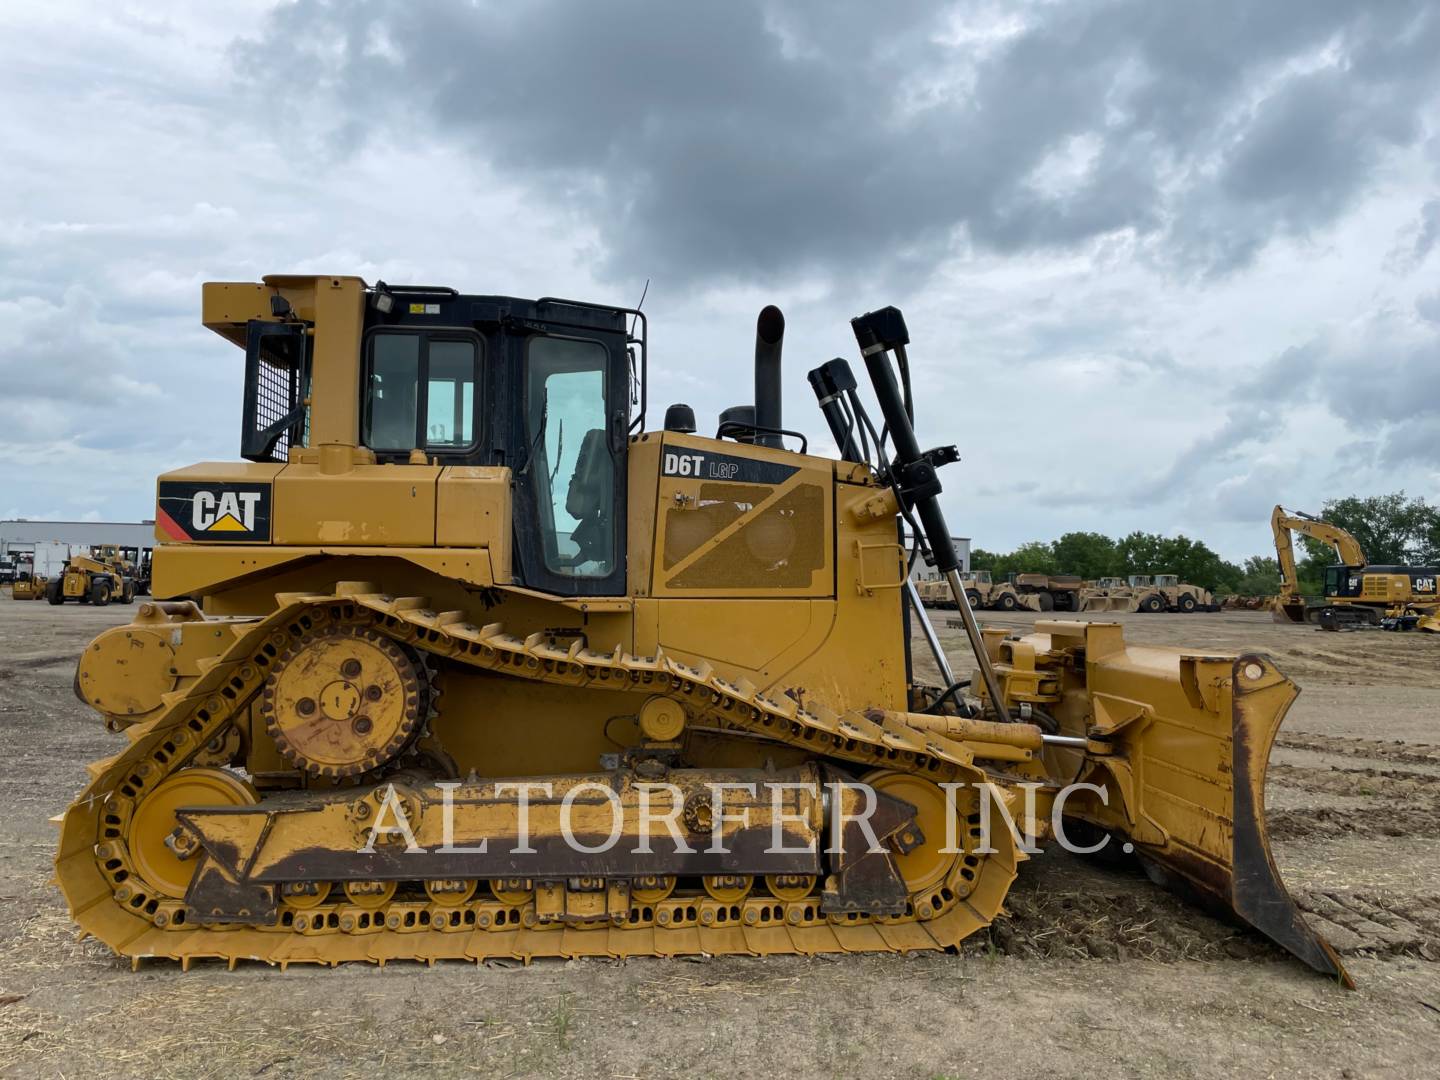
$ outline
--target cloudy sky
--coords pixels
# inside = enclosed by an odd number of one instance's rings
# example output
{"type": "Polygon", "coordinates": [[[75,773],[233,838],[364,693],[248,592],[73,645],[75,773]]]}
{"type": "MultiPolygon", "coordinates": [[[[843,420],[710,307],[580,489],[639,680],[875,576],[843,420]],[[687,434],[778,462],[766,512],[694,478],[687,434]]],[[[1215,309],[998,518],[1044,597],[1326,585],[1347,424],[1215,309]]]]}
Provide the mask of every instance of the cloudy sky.
{"type": "Polygon", "coordinates": [[[632,305],[649,278],[653,402],[690,401],[707,428],[720,408],[747,398],[755,312],[772,301],[787,312],[787,421],[819,437],[824,431],[803,372],[833,355],[854,356],[848,317],[891,302],[908,314],[924,443],[957,442],[964,461],[945,472],[951,525],[991,549],[1080,529],[1186,532],[1234,558],[1268,549],[1268,508],[1399,489],[1440,497],[1440,6],[1421,0],[1304,0],[1166,5],[1146,1],[1009,3],[549,2],[451,3],[52,0],[7,9],[0,71],[0,516],[149,518],[154,474],[178,465],[237,456],[241,354],[198,325],[200,282],[309,271],[451,284],[463,291],[570,295],[632,305]]]}

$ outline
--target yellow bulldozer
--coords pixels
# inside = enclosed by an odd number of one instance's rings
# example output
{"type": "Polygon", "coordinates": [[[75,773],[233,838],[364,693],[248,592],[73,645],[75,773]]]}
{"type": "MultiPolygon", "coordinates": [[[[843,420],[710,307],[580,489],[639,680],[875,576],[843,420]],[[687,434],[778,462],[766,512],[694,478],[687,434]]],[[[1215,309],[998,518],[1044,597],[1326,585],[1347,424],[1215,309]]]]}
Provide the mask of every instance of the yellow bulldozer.
{"type": "Polygon", "coordinates": [[[1272,513],[1271,523],[1281,575],[1280,593],[1272,603],[1272,616],[1277,623],[1310,623],[1329,630],[1350,627],[1380,627],[1399,630],[1440,630],[1440,567],[1370,564],[1359,541],[1345,529],[1303,512],[1290,512],[1277,504],[1272,513]],[[1324,569],[1323,596],[1317,603],[1309,603],[1300,595],[1292,534],[1297,532],[1334,548],[1338,562],[1324,569]]]}
{"type": "Polygon", "coordinates": [[[840,458],[814,456],[781,418],[782,313],[768,306],[757,321],[754,401],[726,411],[713,437],[699,435],[689,406],[670,406],[659,429],[647,425],[648,334],[638,311],[552,298],[529,300],[318,275],[204,285],[203,323],[245,353],[241,463],[199,463],[158,478],[153,588],[158,598],[84,649],[76,693],[124,737],[63,815],[55,869],[77,925],[126,957],[273,963],[602,956],[908,951],[951,948],[998,917],[1015,876],[1050,843],[1125,846],[1156,877],[1246,922],[1322,973],[1345,978],[1335,952],[1302,920],[1271,859],[1263,812],[1267,755],[1297,688],[1265,656],[1134,646],[1116,624],[1042,620],[1020,637],[977,627],[938,497],[955,447],[922,450],[914,430],[905,320],[886,307],[851,322],[888,438],[879,438],[848,363],[836,359],[809,373],[840,458]],[[957,678],[908,582],[913,555],[947,580],[973,654],[974,677],[957,678]],[[932,646],[939,681],[918,677],[908,623],[932,646]]]}

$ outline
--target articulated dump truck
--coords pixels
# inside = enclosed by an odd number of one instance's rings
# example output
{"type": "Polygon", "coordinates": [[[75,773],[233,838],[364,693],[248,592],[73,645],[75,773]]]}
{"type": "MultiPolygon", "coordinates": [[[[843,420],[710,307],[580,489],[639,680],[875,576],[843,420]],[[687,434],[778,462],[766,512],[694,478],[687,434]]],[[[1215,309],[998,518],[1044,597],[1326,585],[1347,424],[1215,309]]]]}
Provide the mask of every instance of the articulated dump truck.
{"type": "Polygon", "coordinates": [[[244,352],[241,462],[196,464],[158,478],[153,600],[88,646],[77,666],[76,691],[121,737],[60,821],[57,879],[76,924],[124,957],[273,963],[602,956],[908,951],[952,948],[996,919],[1022,863],[1057,842],[1124,845],[1157,879],[1255,928],[1319,971],[1345,978],[1334,951],[1303,922],[1271,861],[1262,808],[1267,755],[1296,687],[1263,656],[1130,646],[1116,624],[1040,621],[1023,637],[977,627],[937,495],[955,447],[921,451],[913,425],[904,319],[891,307],[852,322],[880,418],[870,419],[848,363],[836,359],[809,373],[840,458],[813,456],[781,419],[782,313],[766,307],[757,326],[754,402],[727,411],[715,438],[699,436],[691,408],[671,405],[661,430],[647,428],[645,317],[634,311],[551,298],[532,301],[329,276],[204,285],[203,323],[244,352]],[[949,584],[974,654],[974,678],[956,679],[909,584],[907,534],[949,584]],[[934,648],[939,684],[917,678],[910,651],[912,621],[934,648]]]}

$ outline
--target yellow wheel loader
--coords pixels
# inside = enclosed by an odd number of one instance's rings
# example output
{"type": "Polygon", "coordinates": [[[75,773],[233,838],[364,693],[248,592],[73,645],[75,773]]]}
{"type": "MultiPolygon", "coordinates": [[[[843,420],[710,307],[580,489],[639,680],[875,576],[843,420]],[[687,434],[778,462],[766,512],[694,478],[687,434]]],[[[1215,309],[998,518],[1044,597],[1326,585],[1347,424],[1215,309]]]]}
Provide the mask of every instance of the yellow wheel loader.
{"type": "Polygon", "coordinates": [[[927,579],[915,582],[916,590],[921,602],[928,607],[945,609],[954,607],[949,590],[948,583],[939,579],[927,579]]]}
{"type": "Polygon", "coordinates": [[[92,551],[92,555],[96,560],[109,565],[118,576],[129,581],[131,598],[137,595],[148,593],[148,573],[143,553],[135,548],[126,548],[111,544],[96,546],[92,551]]]}
{"type": "MultiPolygon", "coordinates": [[[[995,582],[989,570],[964,571],[960,575],[961,584],[972,609],[1011,611],[1019,609],[1040,610],[1039,604],[1033,595],[1022,594],[1011,581],[995,582]]],[[[947,589],[945,606],[952,609],[956,606],[947,589]]]]}
{"type": "Polygon", "coordinates": [[[1166,611],[1185,613],[1218,611],[1219,607],[1212,593],[1203,587],[1180,581],[1176,574],[1155,574],[1152,580],[1153,591],[1161,597],[1166,611]]]}
{"type": "MultiPolygon", "coordinates": [[[[993,582],[991,570],[962,571],[959,576],[964,591],[972,609],[982,609],[1010,611],[1022,608],[1040,611],[1039,603],[1033,596],[1022,595],[1011,582],[993,582]]],[[[948,582],[942,578],[917,582],[917,590],[923,603],[930,607],[953,610],[957,607],[948,582]]]]}
{"type": "Polygon", "coordinates": [[[727,411],[714,437],[701,436],[688,406],[670,406],[660,429],[647,426],[647,332],[638,311],[552,298],[538,300],[367,284],[354,277],[279,276],[204,286],[204,324],[245,351],[241,463],[201,463],[159,477],[153,581],[155,600],[87,646],[76,670],[77,694],[123,735],[63,816],[56,878],[78,926],[126,957],[273,963],[602,956],[875,952],[948,949],[991,923],[1026,858],[1044,858],[1042,842],[1127,845],[1156,877],[1231,913],[1327,975],[1345,977],[1334,951],[1303,922],[1271,860],[1263,814],[1266,759],[1296,687],[1263,656],[1132,646],[1117,624],[1043,621],[1021,637],[977,628],[937,495],[955,447],[922,450],[912,426],[904,318],[892,307],[855,318],[852,325],[889,439],[881,440],[843,359],[809,374],[841,458],[815,457],[781,419],[782,314],[766,307],[757,326],[754,402],[727,411]],[[906,534],[949,584],[975,658],[973,686],[955,677],[909,584],[906,534]],[[919,680],[910,654],[910,620],[933,646],[942,684],[919,680]]]}
{"type": "Polygon", "coordinates": [[[1132,612],[1137,610],[1136,595],[1124,577],[1103,577],[1083,585],[1079,595],[1080,611],[1090,613],[1111,611],[1116,612],[1132,612]]]}
{"type": "Polygon", "coordinates": [[[1080,589],[1076,595],[1077,609],[1084,612],[1142,612],[1146,613],[1212,611],[1220,609],[1212,593],[1198,586],[1180,582],[1177,575],[1161,574],[1102,578],[1080,589]]]}

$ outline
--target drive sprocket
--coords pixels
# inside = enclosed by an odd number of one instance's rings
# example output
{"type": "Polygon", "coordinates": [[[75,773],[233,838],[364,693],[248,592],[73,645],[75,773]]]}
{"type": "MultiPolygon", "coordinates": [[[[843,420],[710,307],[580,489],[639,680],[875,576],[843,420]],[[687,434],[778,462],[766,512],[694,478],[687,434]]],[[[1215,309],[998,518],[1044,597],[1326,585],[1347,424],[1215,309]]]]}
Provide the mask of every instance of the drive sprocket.
{"type": "Polygon", "coordinates": [[[427,717],[429,692],[425,668],[404,648],[383,635],[365,627],[333,626],[301,638],[279,658],[260,695],[260,713],[268,733],[285,760],[314,776],[336,779],[356,776],[381,767],[401,754],[417,737],[427,717]]]}

